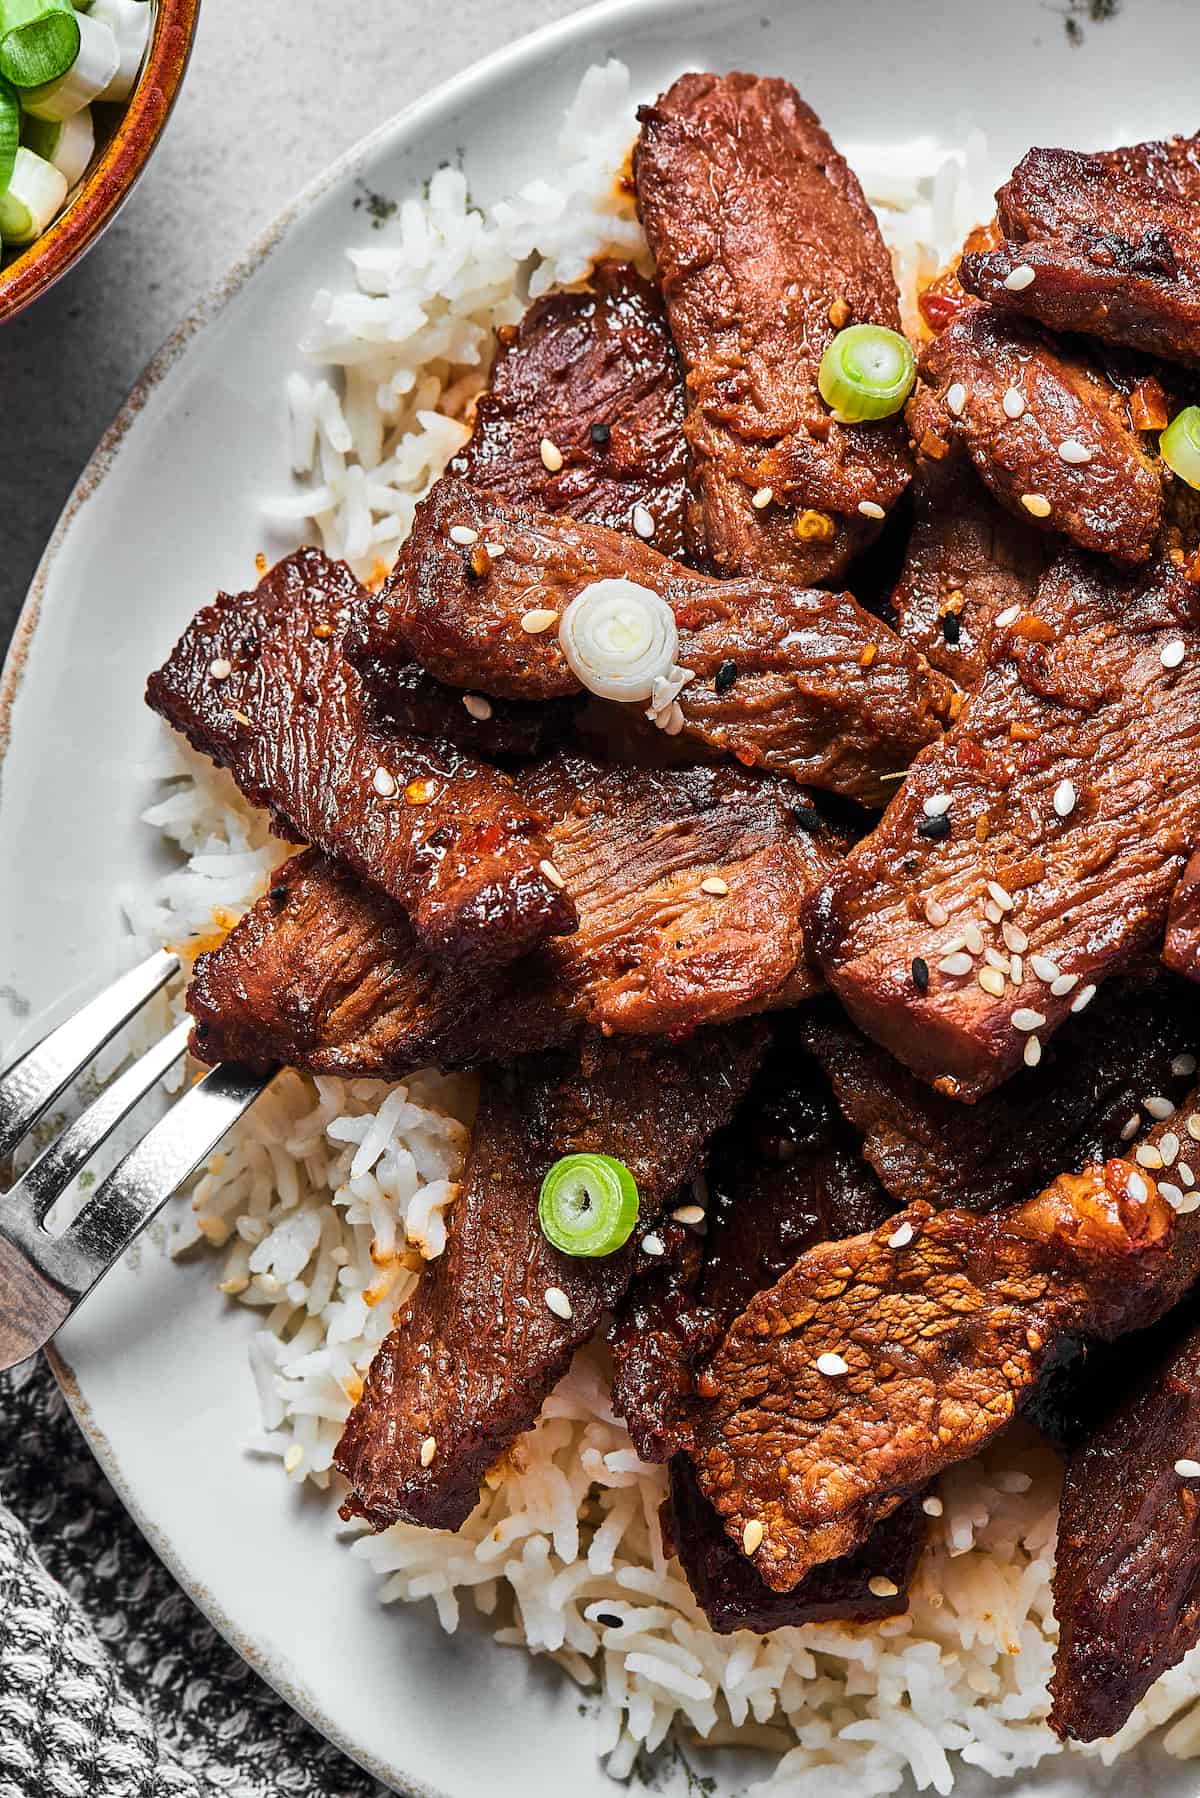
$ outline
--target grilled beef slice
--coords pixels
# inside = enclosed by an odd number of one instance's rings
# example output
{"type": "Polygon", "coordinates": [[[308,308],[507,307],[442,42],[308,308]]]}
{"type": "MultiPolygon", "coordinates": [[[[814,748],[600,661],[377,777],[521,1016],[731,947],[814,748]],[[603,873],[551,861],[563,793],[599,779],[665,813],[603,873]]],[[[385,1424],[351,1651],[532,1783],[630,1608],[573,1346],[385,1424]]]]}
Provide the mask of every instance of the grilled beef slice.
{"type": "Polygon", "coordinates": [[[679,628],[679,662],[696,676],[680,695],[684,734],[703,745],[735,754],[740,759],[878,806],[887,801],[887,777],[907,765],[916,750],[939,735],[949,687],[914,650],[846,594],[797,589],[756,579],[720,582],[684,569],[645,544],[596,525],[542,515],[444,478],[422,505],[391,578],[380,595],[364,604],[351,654],[377,670],[415,660],[441,681],[509,699],[554,699],[581,691],[562,651],[554,623],[577,593],[597,580],[626,577],[659,593],[673,606],[679,628]],[[464,525],[505,546],[504,556],[475,566],[449,532],[464,525]],[[540,612],[554,615],[532,635],[521,622],[540,612]]]}
{"type": "Polygon", "coordinates": [[[1004,510],[978,479],[960,442],[921,432],[913,484],[913,521],[904,568],[891,599],[899,634],[967,692],[975,690],[986,667],[995,619],[1014,606],[1029,609],[1047,560],[1048,545],[1039,533],[1004,510]]]}
{"type": "Polygon", "coordinates": [[[373,681],[370,670],[364,671],[373,721],[391,731],[448,742],[487,759],[529,759],[555,746],[569,733],[578,707],[573,701],[541,704],[473,696],[438,682],[415,664],[391,670],[373,681]]]}
{"type": "Polygon", "coordinates": [[[400,910],[327,859],[308,852],[285,865],[266,894],[216,950],[199,958],[187,1001],[197,1022],[193,1045],[202,1059],[281,1063],[325,1073],[398,1076],[420,1065],[469,1066],[563,1043],[587,1023],[616,1033],[663,1034],[797,1002],[816,990],[800,927],[804,903],[838,863],[842,842],[789,783],[730,766],[669,771],[632,770],[561,753],[519,777],[520,795],[546,819],[548,854],[578,897],[580,930],[502,969],[444,966],[421,952],[400,910]],[[704,890],[703,881],[722,882],[727,891],[704,890]]]}
{"type": "Polygon", "coordinates": [[[1059,1171],[1080,1172],[1086,1164],[1119,1154],[1140,1121],[1145,1098],[1179,1099],[1186,1079],[1187,1058],[1200,1048],[1200,1020],[1185,990],[1165,980],[1148,990],[1110,987],[1082,1017],[1070,1020],[1051,1043],[1037,1068],[1021,1070],[1003,1086],[968,1108],[921,1083],[887,1052],[859,1034],[836,1005],[806,1010],[800,1022],[801,1039],[822,1065],[847,1120],[862,1137],[862,1153],[893,1200],[904,1205],[920,1200],[982,1212],[1029,1199],[1059,1171]]]}
{"type": "Polygon", "coordinates": [[[765,1531],[753,1561],[769,1586],[788,1591],[814,1566],[849,1552],[885,1517],[945,1467],[978,1452],[1012,1417],[1063,1334],[1113,1335],[1146,1325],[1177,1299],[1181,1281],[1195,1276],[1194,1252],[1185,1271],[1171,1255],[1174,1214],[1149,1177],[1124,1160],[1057,1179],[1045,1192],[1018,1208],[984,1216],[916,1204],[869,1234],[808,1249],[778,1284],[757,1296],[733,1325],[700,1381],[693,1455],[701,1485],[736,1543],[753,1521],[765,1531]]]}
{"type": "Polygon", "coordinates": [[[997,196],[999,220],[1005,239],[997,248],[964,256],[960,275],[966,287],[998,307],[1035,318],[1053,329],[1083,333],[1200,368],[1200,230],[1195,209],[1200,198],[1200,141],[1193,136],[1091,155],[1056,149],[1031,149],[997,196]]]}
{"type": "Polygon", "coordinates": [[[1190,860],[1172,896],[1169,912],[1164,959],[1170,968],[1194,981],[1200,981],[1200,850],[1190,860]]]}
{"type": "Polygon", "coordinates": [[[603,262],[595,269],[588,289],[548,294],[534,302],[518,326],[501,328],[487,393],[479,400],[472,437],[448,468],[481,489],[634,533],[634,513],[641,506],[651,516],[655,547],[672,557],[682,550],[687,471],[682,381],[657,289],[627,263],[603,262]],[[551,470],[542,456],[545,441],[562,457],[561,467],[551,470]]]}
{"type": "Polygon", "coordinates": [[[512,960],[546,937],[574,928],[574,905],[538,867],[548,854],[539,816],[521,801],[505,775],[451,745],[388,733],[366,714],[361,678],[340,655],[348,614],[366,596],[348,569],[310,547],[280,562],[251,592],[220,596],[199,612],[147,689],[147,702],[214,762],[227,768],[250,802],[268,808],[279,834],[323,848],[406,909],[419,942],[429,953],[482,963],[512,960]]]}
{"type": "Polygon", "coordinates": [[[483,1476],[521,1431],[532,1424],[544,1398],[645,1258],[638,1245],[673,1192],[697,1170],[709,1135],[729,1118],[752,1078],[766,1042],[762,1026],[751,1024],[697,1034],[682,1045],[589,1043],[578,1058],[557,1053],[490,1074],[485,1084],[461,1190],[450,1213],[446,1249],[424,1274],[371,1364],[363,1396],[350,1415],[337,1452],[337,1464],[352,1485],[342,1516],[363,1516],[378,1530],[399,1519],[456,1530],[473,1510],[483,1476]],[[590,1260],[560,1254],[542,1234],[536,1212],[544,1172],[563,1154],[582,1151],[608,1152],[626,1163],[638,1183],[642,1208],[634,1239],[614,1255],[590,1260]],[[566,1296],[571,1314],[564,1320],[545,1301],[552,1288],[566,1296]],[[431,1437],[436,1445],[428,1467],[422,1465],[422,1446],[431,1437]]]}
{"type": "Polygon", "coordinates": [[[992,666],[948,735],[920,755],[877,829],[855,847],[814,903],[811,941],[828,980],[858,1025],[923,1078],[968,1101],[998,1085],[1032,1057],[1071,1013],[1085,1007],[1095,986],[1158,951],[1171,892],[1200,833],[1200,789],[1195,779],[1200,698],[1200,590],[1169,560],[1138,576],[1120,576],[1098,560],[1068,555],[1057,561],[1040,584],[1035,608],[1008,624],[992,645],[992,666]],[[979,953],[979,941],[1004,965],[990,969],[979,953]]]}
{"type": "Polygon", "coordinates": [[[1094,363],[1052,342],[1034,326],[1007,317],[986,306],[970,306],[927,346],[921,358],[922,389],[910,404],[909,423],[918,443],[929,432],[964,445],[978,473],[998,502],[1023,522],[1131,566],[1149,558],[1162,519],[1162,490],[1158,468],[1130,423],[1125,399],[1094,363]]]}
{"type": "Polygon", "coordinates": [[[836,581],[902,492],[910,475],[902,421],[847,426],[837,423],[817,390],[820,359],[839,327],[867,322],[900,329],[898,297],[888,253],[858,182],[811,111],[786,81],[735,74],[686,74],[639,116],[642,128],[633,159],[638,206],[662,284],[675,345],[684,364],[689,409],[686,430],[695,470],[695,501],[687,520],[691,553],[725,576],[758,574],[798,585],[836,581]]]}

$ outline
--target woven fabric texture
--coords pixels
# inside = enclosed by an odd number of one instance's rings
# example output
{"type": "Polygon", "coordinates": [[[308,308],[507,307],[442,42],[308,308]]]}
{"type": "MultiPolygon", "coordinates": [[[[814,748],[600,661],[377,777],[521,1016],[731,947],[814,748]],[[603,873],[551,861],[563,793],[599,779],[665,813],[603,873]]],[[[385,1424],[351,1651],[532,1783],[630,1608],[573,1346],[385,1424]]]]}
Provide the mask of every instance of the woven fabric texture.
{"type": "Polygon", "coordinates": [[[143,1540],[91,1456],[45,1363],[38,1359],[0,1377],[0,1798],[384,1798],[383,1789],[316,1734],[244,1664],[204,1620],[143,1540]]]}

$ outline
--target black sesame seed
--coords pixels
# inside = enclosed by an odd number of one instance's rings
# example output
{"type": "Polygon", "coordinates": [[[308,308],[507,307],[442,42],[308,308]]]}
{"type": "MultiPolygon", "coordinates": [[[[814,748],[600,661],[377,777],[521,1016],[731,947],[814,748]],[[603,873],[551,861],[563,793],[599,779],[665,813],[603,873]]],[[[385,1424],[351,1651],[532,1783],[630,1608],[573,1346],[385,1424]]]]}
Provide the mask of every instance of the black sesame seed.
{"type": "Polygon", "coordinates": [[[719,665],[714,678],[714,688],[717,694],[722,694],[728,691],[734,684],[738,677],[738,668],[736,662],[731,658],[727,658],[719,665]]]}
{"type": "Polygon", "coordinates": [[[814,807],[806,805],[796,805],[791,808],[793,819],[805,829],[811,832],[816,832],[822,829],[824,821],[821,815],[814,807]]]}
{"type": "Polygon", "coordinates": [[[281,884],[275,886],[270,890],[269,897],[271,901],[275,906],[280,907],[286,902],[288,895],[287,885],[281,884]]]}
{"type": "Polygon", "coordinates": [[[195,1026],[195,1034],[199,1040],[203,1040],[208,1037],[210,1031],[210,1027],[208,1023],[204,1021],[198,1021],[195,1026]]]}
{"type": "Polygon", "coordinates": [[[602,1626],[614,1628],[623,1627],[623,1618],[613,1613],[597,1613],[596,1622],[602,1626]]]}
{"type": "Polygon", "coordinates": [[[611,437],[611,428],[607,423],[598,422],[591,425],[589,434],[592,443],[600,447],[606,446],[609,442],[611,437]]]}
{"type": "Polygon", "coordinates": [[[957,614],[952,611],[948,611],[942,615],[941,623],[944,641],[950,645],[958,644],[961,636],[961,623],[957,614]]]}
{"type": "Polygon", "coordinates": [[[913,982],[917,989],[922,992],[928,991],[930,972],[928,964],[922,957],[915,957],[911,964],[911,971],[913,982]]]}
{"type": "Polygon", "coordinates": [[[950,834],[951,822],[947,812],[936,816],[922,818],[917,827],[917,835],[930,840],[944,838],[950,834]]]}

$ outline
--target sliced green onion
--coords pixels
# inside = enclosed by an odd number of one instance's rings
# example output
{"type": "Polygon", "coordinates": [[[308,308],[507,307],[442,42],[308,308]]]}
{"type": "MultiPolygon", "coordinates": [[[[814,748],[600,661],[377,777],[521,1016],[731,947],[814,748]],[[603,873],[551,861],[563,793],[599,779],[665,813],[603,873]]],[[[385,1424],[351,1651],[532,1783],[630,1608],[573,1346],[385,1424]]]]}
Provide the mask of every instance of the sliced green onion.
{"type": "Polygon", "coordinates": [[[554,1247],[571,1256],[593,1258],[607,1256],[624,1246],[635,1228],[639,1213],[639,1191],[630,1170],[620,1161],[601,1154],[581,1153],[564,1156],[551,1167],[542,1184],[538,1210],[542,1231],[554,1247]]]}
{"type": "Polygon", "coordinates": [[[58,79],[22,92],[21,99],[25,112],[31,116],[57,122],[71,117],[102,95],[117,74],[121,59],[115,35],[109,26],[85,14],[78,14],[77,19],[80,36],[79,53],[73,65],[58,79]]]}
{"type": "Polygon", "coordinates": [[[4,191],[10,179],[20,138],[21,115],[17,90],[0,75],[0,192],[4,191]]]}
{"type": "Polygon", "coordinates": [[[840,418],[851,424],[890,417],[902,407],[915,382],[915,358],[906,337],[885,327],[861,324],[842,329],[829,344],[820,364],[818,383],[823,399],[840,418]]]}
{"type": "Polygon", "coordinates": [[[1192,488],[1200,490],[1200,406],[1190,406],[1181,411],[1160,435],[1159,446],[1162,458],[1177,476],[1192,488]]]}
{"type": "Polygon", "coordinates": [[[93,157],[95,145],[94,125],[90,109],[86,107],[65,121],[48,121],[27,116],[23,122],[22,139],[27,148],[50,163],[64,175],[70,188],[82,179],[93,157]]]}
{"type": "Polygon", "coordinates": [[[594,582],[583,588],[562,612],[558,636],[567,662],[584,687],[601,697],[627,703],[651,698],[655,680],[670,673],[678,650],[678,633],[673,610],[657,593],[626,578],[613,578],[594,582]]]}
{"type": "Polygon", "coordinates": [[[68,191],[67,180],[60,171],[22,145],[17,150],[9,183],[0,198],[0,241],[19,245],[32,242],[41,235],[60,210],[68,191]]]}
{"type": "Polygon", "coordinates": [[[91,18],[107,25],[113,32],[118,45],[119,61],[117,72],[99,97],[106,102],[121,102],[129,99],[141,68],[149,38],[151,8],[148,0],[93,0],[90,10],[91,18]]]}
{"type": "Polygon", "coordinates": [[[0,0],[0,72],[20,88],[32,88],[60,78],[70,69],[79,54],[81,37],[80,22],[70,0],[0,0]]]}

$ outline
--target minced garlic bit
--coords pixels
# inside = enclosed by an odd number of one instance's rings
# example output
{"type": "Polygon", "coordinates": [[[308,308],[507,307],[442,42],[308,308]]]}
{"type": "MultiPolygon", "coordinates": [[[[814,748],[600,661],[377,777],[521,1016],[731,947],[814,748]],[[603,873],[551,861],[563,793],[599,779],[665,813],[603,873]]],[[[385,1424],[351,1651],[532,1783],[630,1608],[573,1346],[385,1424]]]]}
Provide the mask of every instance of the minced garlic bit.
{"type": "Polygon", "coordinates": [[[540,453],[543,464],[549,472],[555,473],[562,469],[564,460],[561,450],[548,438],[542,438],[540,445],[540,453]]]}
{"type": "Polygon", "coordinates": [[[761,510],[769,506],[774,498],[773,488],[764,485],[753,495],[751,503],[754,508],[761,510]]]}
{"type": "Polygon", "coordinates": [[[887,1577],[881,1575],[871,1576],[868,1582],[868,1589],[871,1594],[880,1598],[885,1598],[897,1596],[899,1591],[897,1584],[887,1577]]]}
{"type": "Polygon", "coordinates": [[[437,1448],[436,1437],[428,1436],[423,1441],[420,1448],[420,1463],[423,1468],[428,1468],[432,1463],[435,1457],[437,1448]]]}
{"type": "Polygon", "coordinates": [[[751,1519],[746,1524],[743,1533],[743,1545],[744,1553],[748,1556],[752,1555],[758,1550],[762,1543],[766,1533],[764,1523],[758,1519],[751,1519]]]}
{"type": "Polygon", "coordinates": [[[380,797],[391,798],[397,793],[397,782],[390,772],[381,765],[376,768],[372,783],[375,791],[380,797]]]}
{"type": "Polygon", "coordinates": [[[833,1352],[825,1352],[818,1356],[815,1364],[818,1372],[827,1377],[836,1377],[847,1374],[849,1370],[849,1365],[841,1355],[833,1352]]]}
{"type": "Polygon", "coordinates": [[[898,1249],[908,1246],[914,1238],[914,1229],[910,1223],[906,1222],[900,1225],[887,1239],[888,1246],[893,1249],[898,1249]]]}
{"type": "Polygon", "coordinates": [[[565,889],[566,881],[553,862],[544,858],[538,865],[541,873],[552,886],[559,890],[565,889]]]}
{"type": "Polygon", "coordinates": [[[228,659],[221,657],[211,661],[209,673],[214,681],[224,681],[232,675],[232,664],[228,659]]]}
{"type": "Polygon", "coordinates": [[[705,893],[716,896],[724,896],[728,894],[730,888],[725,880],[717,876],[711,876],[703,879],[700,883],[700,890],[705,893]]]}
{"type": "Polygon", "coordinates": [[[545,1290],[544,1299],[549,1310],[561,1319],[568,1320],[572,1317],[572,1307],[566,1294],[559,1287],[550,1287],[545,1290]]]}
{"type": "Polygon", "coordinates": [[[1020,606],[1012,605],[996,616],[994,622],[995,628],[1004,629],[1013,624],[1020,615],[1020,606]]]}
{"type": "Polygon", "coordinates": [[[1014,268],[1006,278],[1004,282],[1005,288],[1012,292],[1020,292],[1032,285],[1036,278],[1036,270],[1028,264],[1021,264],[1014,268]]]}
{"type": "Polygon", "coordinates": [[[1031,516],[1038,518],[1045,518],[1049,516],[1052,508],[1050,502],[1044,495],[1037,493],[1026,493],[1021,496],[1021,504],[1031,516]]]}
{"type": "Polygon", "coordinates": [[[546,608],[534,608],[524,614],[519,623],[524,634],[535,635],[544,633],[558,622],[558,613],[546,608]]]}
{"type": "Polygon", "coordinates": [[[885,509],[874,501],[866,500],[860,502],[857,508],[860,514],[874,520],[883,520],[886,516],[885,509]]]}
{"type": "Polygon", "coordinates": [[[480,722],[485,722],[493,716],[493,707],[490,700],[484,696],[469,693],[463,696],[462,703],[469,716],[480,722]]]}
{"type": "Polygon", "coordinates": [[[950,808],[952,801],[951,795],[946,793],[939,793],[928,796],[924,799],[922,808],[925,816],[934,817],[944,815],[950,808]]]}

